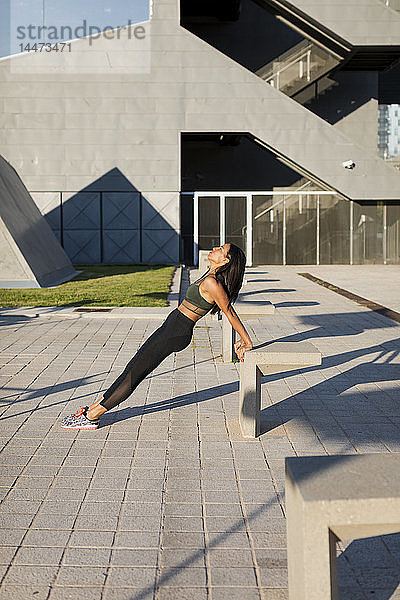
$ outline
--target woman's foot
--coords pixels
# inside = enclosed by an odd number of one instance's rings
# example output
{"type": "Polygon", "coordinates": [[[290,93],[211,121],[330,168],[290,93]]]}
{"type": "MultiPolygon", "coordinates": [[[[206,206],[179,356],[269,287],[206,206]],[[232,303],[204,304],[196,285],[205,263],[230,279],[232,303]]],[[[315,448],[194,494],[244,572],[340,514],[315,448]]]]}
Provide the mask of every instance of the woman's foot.
{"type": "Polygon", "coordinates": [[[76,413],[70,415],[63,418],[61,423],[61,427],[67,429],[82,429],[93,430],[98,428],[99,424],[99,419],[92,420],[88,419],[87,414],[89,407],[80,406],[76,413]]]}

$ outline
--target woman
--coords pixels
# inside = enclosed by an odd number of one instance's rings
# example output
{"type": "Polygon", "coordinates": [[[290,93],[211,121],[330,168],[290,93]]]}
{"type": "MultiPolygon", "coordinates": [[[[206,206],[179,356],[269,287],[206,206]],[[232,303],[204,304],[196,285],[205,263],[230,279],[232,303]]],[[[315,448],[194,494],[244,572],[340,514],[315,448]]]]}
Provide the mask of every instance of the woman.
{"type": "Polygon", "coordinates": [[[227,243],[222,246],[213,248],[208,257],[210,264],[209,270],[198,280],[189,286],[185,298],[177,309],[173,310],[162,325],[146,341],[127,365],[121,374],[99,400],[87,407],[79,407],[77,412],[63,419],[60,427],[68,429],[97,429],[100,416],[126,399],[143,379],[161,363],[171,353],[183,350],[190,344],[195,323],[208,312],[215,313],[222,310],[240,338],[235,344],[235,350],[239,359],[243,361],[244,353],[253,347],[248,334],[232,307],[242,284],[246,260],[243,251],[234,244],[227,243]]]}

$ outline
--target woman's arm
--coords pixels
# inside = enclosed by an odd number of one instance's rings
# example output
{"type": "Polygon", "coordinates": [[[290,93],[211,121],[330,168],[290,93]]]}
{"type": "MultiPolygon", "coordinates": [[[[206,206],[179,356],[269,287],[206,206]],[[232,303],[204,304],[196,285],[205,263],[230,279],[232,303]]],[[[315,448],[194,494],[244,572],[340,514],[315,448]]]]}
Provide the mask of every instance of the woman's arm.
{"type": "Polygon", "coordinates": [[[206,292],[211,296],[225,315],[233,328],[241,338],[234,345],[236,354],[242,362],[244,358],[244,352],[252,348],[252,342],[243,324],[240,320],[233,307],[234,306],[229,306],[229,299],[222,285],[213,278],[209,276],[203,283],[202,287],[204,287],[206,292]]]}

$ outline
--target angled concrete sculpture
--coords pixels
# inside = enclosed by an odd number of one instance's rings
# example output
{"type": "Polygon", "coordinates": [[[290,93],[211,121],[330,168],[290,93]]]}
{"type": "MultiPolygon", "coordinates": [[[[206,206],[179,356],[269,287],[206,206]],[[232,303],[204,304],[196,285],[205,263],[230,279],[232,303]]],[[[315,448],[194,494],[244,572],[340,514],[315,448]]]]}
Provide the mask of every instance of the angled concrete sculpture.
{"type": "Polygon", "coordinates": [[[40,287],[55,285],[72,278],[76,273],[75,269],[44,218],[15,170],[4,158],[0,156],[0,288],[17,288],[40,287]]]}

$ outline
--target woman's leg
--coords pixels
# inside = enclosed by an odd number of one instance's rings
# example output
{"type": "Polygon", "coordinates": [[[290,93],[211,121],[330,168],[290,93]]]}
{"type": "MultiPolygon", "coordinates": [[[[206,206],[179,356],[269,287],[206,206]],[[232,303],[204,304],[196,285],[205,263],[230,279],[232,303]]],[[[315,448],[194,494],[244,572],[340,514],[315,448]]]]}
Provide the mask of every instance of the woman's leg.
{"type": "Polygon", "coordinates": [[[182,350],[190,344],[194,323],[178,311],[173,311],[166,320],[146,341],[127,365],[121,374],[99,400],[88,409],[88,417],[94,419],[119,404],[129,396],[141,381],[161,363],[171,353],[182,350]]]}

